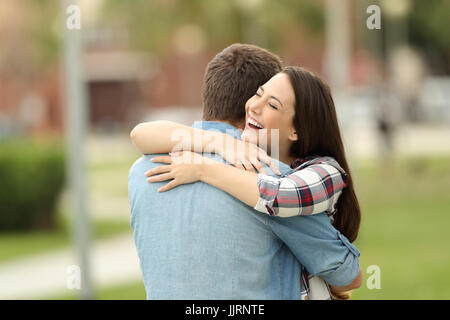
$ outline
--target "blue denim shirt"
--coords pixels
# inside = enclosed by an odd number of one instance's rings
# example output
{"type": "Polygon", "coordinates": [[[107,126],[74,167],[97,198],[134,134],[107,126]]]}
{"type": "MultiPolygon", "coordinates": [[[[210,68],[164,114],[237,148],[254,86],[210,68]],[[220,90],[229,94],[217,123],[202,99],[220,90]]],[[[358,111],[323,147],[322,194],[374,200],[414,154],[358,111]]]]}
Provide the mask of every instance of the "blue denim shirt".
{"type": "MultiPolygon", "coordinates": [[[[148,183],[144,174],[148,170],[161,164],[149,162],[154,155],[145,155],[136,161],[130,170],[128,183],[131,208],[131,223],[143,278],[148,299],[300,299],[300,261],[313,274],[317,274],[333,285],[348,285],[359,273],[358,250],[332,226],[326,214],[287,218],[271,217],[256,211],[228,194],[210,185],[200,182],[180,186],[167,192],[158,193],[157,189],[168,182],[148,183]]],[[[197,122],[194,126],[209,130],[218,130],[240,139],[240,131],[230,125],[219,122],[197,122]]],[[[285,173],[290,169],[286,164],[279,163],[280,172],[285,173]]]]}

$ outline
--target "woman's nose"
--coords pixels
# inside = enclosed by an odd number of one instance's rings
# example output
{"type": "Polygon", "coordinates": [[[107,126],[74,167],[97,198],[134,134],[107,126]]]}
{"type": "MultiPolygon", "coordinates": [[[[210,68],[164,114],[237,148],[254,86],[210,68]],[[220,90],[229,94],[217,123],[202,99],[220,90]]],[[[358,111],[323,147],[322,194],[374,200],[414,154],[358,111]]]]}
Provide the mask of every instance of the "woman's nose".
{"type": "Polygon", "coordinates": [[[258,114],[260,114],[262,111],[264,105],[262,101],[261,100],[263,99],[258,99],[254,101],[250,104],[250,109],[253,113],[258,114]]]}

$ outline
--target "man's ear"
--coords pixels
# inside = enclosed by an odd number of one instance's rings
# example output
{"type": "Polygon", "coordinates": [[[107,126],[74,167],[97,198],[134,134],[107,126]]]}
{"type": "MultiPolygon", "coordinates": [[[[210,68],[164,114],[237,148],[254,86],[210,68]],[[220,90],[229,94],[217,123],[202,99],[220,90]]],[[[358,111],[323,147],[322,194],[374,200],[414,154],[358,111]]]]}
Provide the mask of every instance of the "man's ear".
{"type": "Polygon", "coordinates": [[[289,140],[294,142],[298,140],[298,136],[296,132],[297,131],[292,131],[288,138],[289,138],[289,140]]]}

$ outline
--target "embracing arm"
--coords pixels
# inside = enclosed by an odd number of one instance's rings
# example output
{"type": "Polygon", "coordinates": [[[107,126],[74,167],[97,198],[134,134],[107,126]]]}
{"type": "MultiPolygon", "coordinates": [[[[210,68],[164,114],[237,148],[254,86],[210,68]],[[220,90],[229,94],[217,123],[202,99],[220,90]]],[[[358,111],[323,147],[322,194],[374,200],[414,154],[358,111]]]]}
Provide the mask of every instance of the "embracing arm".
{"type": "Polygon", "coordinates": [[[267,176],[269,175],[259,174],[257,183],[259,191],[259,198],[255,208],[256,210],[267,213],[273,216],[287,217],[316,214],[324,212],[330,213],[334,213],[335,206],[343,190],[347,184],[345,173],[337,168],[333,161],[316,163],[296,171],[282,178],[267,176]]]}
{"type": "Polygon", "coordinates": [[[249,206],[254,207],[258,201],[259,195],[257,184],[257,174],[254,172],[243,170],[225,164],[217,163],[212,164],[202,164],[200,168],[200,180],[218,188],[228,193],[243,202],[249,206]]]}
{"type": "Polygon", "coordinates": [[[257,180],[257,174],[254,172],[243,170],[237,168],[226,164],[217,162],[211,159],[192,152],[185,152],[180,156],[157,156],[150,160],[153,162],[167,163],[168,165],[156,167],[146,172],[148,182],[159,182],[174,179],[159,189],[157,190],[161,192],[167,191],[179,185],[198,181],[202,181],[218,188],[228,193],[250,206],[254,207],[257,202],[259,194],[256,186],[257,180]]]}
{"type": "Polygon", "coordinates": [[[159,175],[150,178],[149,182],[157,182],[174,179],[159,190],[166,191],[179,185],[200,180],[218,188],[228,193],[248,205],[263,213],[285,217],[290,217],[300,215],[308,215],[331,211],[342,189],[345,185],[338,170],[329,165],[323,164],[311,166],[293,173],[285,177],[275,177],[264,174],[257,174],[253,169],[247,170],[241,170],[231,166],[213,161],[194,153],[185,152],[178,155],[154,157],[152,161],[170,164],[155,168],[146,173],[147,176],[159,175]]]}
{"type": "Polygon", "coordinates": [[[334,297],[334,299],[342,300],[346,300],[350,299],[350,296],[353,290],[357,289],[361,286],[362,280],[362,272],[360,267],[358,274],[354,280],[348,285],[339,287],[330,285],[330,290],[334,297]]]}
{"type": "Polygon", "coordinates": [[[222,133],[203,130],[168,121],[152,121],[138,124],[130,133],[130,137],[133,143],[141,153],[145,154],[168,153],[174,151],[180,151],[185,150],[199,152],[203,152],[211,142],[217,141],[223,138],[222,133]]]}
{"type": "Polygon", "coordinates": [[[288,247],[310,274],[320,277],[330,285],[333,293],[354,289],[360,286],[362,275],[359,263],[359,251],[347,238],[334,228],[326,214],[318,214],[310,216],[299,216],[290,218],[268,217],[268,224],[272,230],[288,247]]]}
{"type": "Polygon", "coordinates": [[[331,165],[323,163],[310,166],[283,177],[275,177],[264,174],[259,174],[249,171],[242,171],[235,168],[219,164],[206,164],[201,166],[201,181],[214,186],[232,195],[241,201],[261,212],[274,216],[287,217],[316,214],[324,212],[333,212],[335,204],[346,184],[344,177],[341,172],[331,165]]]}
{"type": "Polygon", "coordinates": [[[198,129],[169,121],[152,121],[137,125],[130,133],[130,137],[134,145],[144,154],[150,154],[165,153],[183,151],[189,151],[201,153],[215,153],[220,155],[227,161],[233,165],[250,171],[254,166],[259,172],[264,172],[261,162],[266,163],[274,173],[280,174],[278,168],[266,152],[254,144],[236,139],[229,135],[221,132],[198,129]]]}

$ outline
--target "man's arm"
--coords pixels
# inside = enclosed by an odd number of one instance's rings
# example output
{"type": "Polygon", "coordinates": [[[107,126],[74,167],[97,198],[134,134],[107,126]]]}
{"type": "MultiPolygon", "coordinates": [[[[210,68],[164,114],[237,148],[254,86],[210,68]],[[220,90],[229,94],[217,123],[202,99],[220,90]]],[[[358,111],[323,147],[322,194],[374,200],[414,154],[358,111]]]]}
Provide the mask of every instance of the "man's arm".
{"type": "Polygon", "coordinates": [[[361,286],[362,280],[362,274],[361,267],[357,276],[349,285],[345,286],[338,287],[336,286],[330,286],[333,293],[341,293],[352,290],[357,289],[361,286]]]}
{"type": "Polygon", "coordinates": [[[332,286],[337,287],[352,287],[358,284],[358,277],[360,272],[359,259],[359,251],[339,232],[331,225],[331,221],[325,213],[311,216],[301,216],[290,218],[267,217],[268,223],[272,230],[289,248],[301,263],[305,266],[309,273],[319,276],[332,286]]]}

